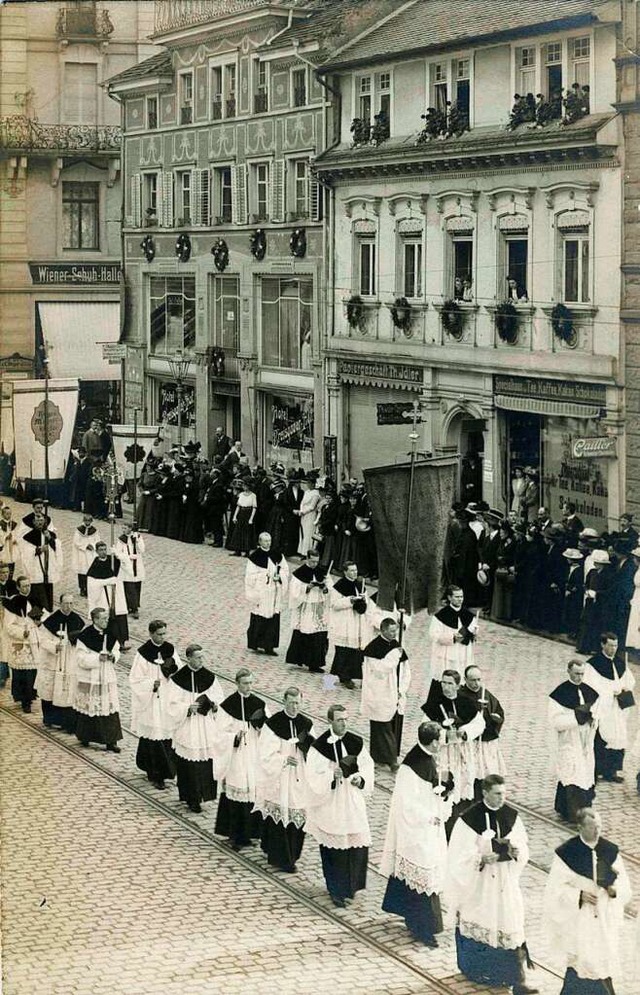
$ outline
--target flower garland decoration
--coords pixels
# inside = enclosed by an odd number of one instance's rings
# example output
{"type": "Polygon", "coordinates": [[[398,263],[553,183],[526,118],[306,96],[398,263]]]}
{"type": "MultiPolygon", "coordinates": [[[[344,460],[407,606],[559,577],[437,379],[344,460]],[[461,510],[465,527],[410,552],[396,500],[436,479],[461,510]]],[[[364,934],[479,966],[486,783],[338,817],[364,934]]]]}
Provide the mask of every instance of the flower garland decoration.
{"type": "Polygon", "coordinates": [[[291,234],[289,242],[291,255],[298,258],[304,258],[307,249],[306,232],[304,228],[295,228],[291,234]]]}
{"type": "Polygon", "coordinates": [[[250,250],[255,259],[259,261],[265,257],[267,248],[267,241],[266,232],[260,228],[255,230],[251,233],[250,240],[250,250]]]}
{"type": "Polygon", "coordinates": [[[140,243],[141,250],[142,249],[147,262],[152,262],[156,254],[155,243],[152,235],[147,234],[140,243]]]}
{"type": "Polygon", "coordinates": [[[365,331],[366,317],[366,312],[364,303],[359,295],[353,295],[347,303],[346,311],[347,313],[347,320],[350,327],[361,331],[365,331]]]}
{"type": "Polygon", "coordinates": [[[441,313],[442,322],[445,332],[452,338],[459,341],[462,337],[464,328],[464,313],[460,305],[454,299],[449,299],[444,302],[441,313]]]}
{"type": "Polygon", "coordinates": [[[397,297],[390,309],[391,313],[392,321],[395,327],[402,330],[406,335],[411,325],[412,319],[411,309],[408,301],[406,297],[397,297]]]}
{"type": "Polygon", "coordinates": [[[211,250],[211,252],[214,258],[214,265],[219,272],[223,272],[227,267],[229,260],[229,251],[228,246],[225,240],[220,237],[214,244],[211,250]]]}
{"type": "Polygon", "coordinates": [[[562,303],[558,303],[554,307],[551,313],[551,321],[553,333],[570,348],[575,348],[578,343],[578,332],[575,326],[574,317],[571,311],[562,303]]]}
{"type": "Polygon", "coordinates": [[[175,251],[176,255],[181,262],[187,262],[190,258],[192,249],[191,240],[188,234],[182,233],[176,238],[175,251]]]}
{"type": "Polygon", "coordinates": [[[224,377],[225,371],[225,354],[222,348],[217,346],[212,349],[210,361],[210,370],[215,377],[224,377]]]}
{"type": "Polygon", "coordinates": [[[515,344],[518,337],[518,313],[516,308],[512,301],[505,301],[497,305],[495,313],[495,323],[497,332],[501,340],[509,344],[515,344]]]}

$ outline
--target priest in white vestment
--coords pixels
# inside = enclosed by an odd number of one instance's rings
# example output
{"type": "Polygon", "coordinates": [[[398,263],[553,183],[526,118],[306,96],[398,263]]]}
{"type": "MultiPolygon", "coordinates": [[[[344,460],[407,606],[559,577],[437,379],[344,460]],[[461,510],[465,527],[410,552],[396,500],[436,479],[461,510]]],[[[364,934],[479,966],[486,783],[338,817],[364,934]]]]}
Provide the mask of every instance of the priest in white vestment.
{"type": "Polygon", "coordinates": [[[119,714],[119,699],[115,665],[120,655],[120,647],[115,635],[108,631],[109,614],[106,608],[98,607],[91,611],[91,623],[78,636],[76,647],[76,680],[73,703],[77,715],[76,736],[85,748],[92,742],[104,744],[109,752],[120,753],[121,749],[117,744],[123,737],[119,714]]]}
{"type": "Polygon", "coordinates": [[[450,787],[449,772],[440,768],[439,760],[442,732],[437,723],[423,722],[418,729],[418,742],[405,757],[398,771],[391,801],[385,842],[379,872],[389,877],[382,906],[384,911],[401,916],[413,937],[430,947],[439,946],[435,935],[443,931],[440,896],[444,888],[447,857],[447,843],[445,825],[451,814],[452,804],[448,797],[450,787]]]}
{"type": "Polygon", "coordinates": [[[525,965],[530,964],[525,939],[524,905],[519,880],[530,856],[526,831],[517,811],[505,803],[505,780],[499,775],[490,775],[483,783],[483,801],[477,802],[463,812],[455,823],[449,844],[447,883],[445,887],[445,903],[456,915],[456,942],[458,968],[469,980],[478,984],[511,987],[514,995],[524,995],[538,991],[526,983],[525,965]]]}
{"type": "Polygon", "coordinates": [[[292,615],[292,634],[285,661],[298,666],[307,666],[310,672],[319,672],[324,669],[328,647],[328,607],[331,582],[327,575],[327,569],[319,565],[320,554],[312,548],[307,554],[305,563],[290,574],[289,599],[292,615]]]}
{"type": "Polygon", "coordinates": [[[635,685],[635,678],[625,660],[617,655],[618,639],[614,633],[604,632],[600,640],[600,651],[589,659],[585,671],[585,681],[599,696],[598,728],[595,739],[596,776],[600,776],[606,781],[621,783],[625,751],[628,744],[628,731],[631,709],[635,703],[633,692],[635,685]]]}
{"type": "Polygon", "coordinates": [[[287,592],[289,576],[288,564],[281,552],[272,550],[272,539],[270,533],[264,532],[258,536],[258,548],[248,555],[245,579],[245,594],[250,607],[250,622],[247,632],[247,648],[257,652],[262,651],[267,655],[276,655],[276,648],[279,644],[280,632],[280,614],[287,592]]]}
{"type": "Polygon", "coordinates": [[[315,737],[312,720],[300,712],[301,693],[298,687],[289,687],[284,692],[283,709],[266,719],[258,741],[259,771],[255,809],[262,814],[261,845],[269,864],[289,873],[294,873],[304,844],[307,797],[306,756],[315,737]]]}
{"type": "Polygon", "coordinates": [[[544,919],[552,947],[567,966],[561,995],[614,995],[614,980],[621,975],[619,944],[623,927],[625,904],[631,900],[631,886],[618,846],[601,836],[601,822],[599,814],[592,807],[579,810],[577,818],[579,835],[566,841],[556,849],[546,885],[544,919]]]}
{"type": "Polygon", "coordinates": [[[138,531],[137,524],[133,522],[133,526],[125,526],[115,545],[115,552],[122,564],[122,577],[128,612],[135,618],[139,617],[142,587],[142,583],[146,577],[146,571],[143,557],[145,553],[145,541],[138,531]]]}
{"type": "Polygon", "coordinates": [[[170,678],[181,666],[180,658],[173,644],[166,640],[167,624],[158,618],[148,623],[149,639],[140,645],[133,659],[129,677],[131,692],[131,730],[138,738],[136,766],[146,773],[148,781],[157,789],[164,790],[164,779],[172,779],[176,773],[175,756],[171,741],[175,721],[169,709],[170,678]]]}
{"type": "Polygon", "coordinates": [[[73,694],[76,672],[75,662],[77,637],[86,625],[84,618],[73,610],[73,596],[65,593],[60,599],[60,607],[45,618],[40,629],[40,651],[35,686],[41,703],[43,724],[48,727],[56,726],[68,733],[75,733],[76,719],[73,704],[73,694]]]}
{"type": "Polygon", "coordinates": [[[53,586],[61,580],[63,564],[63,556],[61,543],[56,532],[47,521],[47,517],[42,510],[36,510],[33,515],[33,526],[22,533],[19,539],[19,555],[23,571],[31,583],[31,601],[50,613],[53,609],[53,586]]]}
{"type": "Polygon", "coordinates": [[[39,629],[42,618],[42,607],[31,602],[31,585],[28,577],[20,576],[16,578],[17,593],[4,602],[4,630],[8,664],[11,671],[11,691],[13,700],[21,704],[23,712],[31,713],[32,701],[36,698],[35,683],[40,652],[40,636],[39,629]]]}
{"type": "Polygon", "coordinates": [[[307,781],[309,789],[306,830],[319,843],[323,872],[331,900],[336,907],[345,907],[345,903],[355,897],[356,892],[365,888],[371,838],[366,803],[374,788],[374,765],[361,737],[348,731],[348,715],[345,706],[336,704],[329,707],[328,717],[331,727],[314,741],[307,757],[307,781]]]}
{"type": "Polygon", "coordinates": [[[214,832],[227,838],[233,849],[239,850],[251,844],[252,839],[260,835],[261,821],[260,812],[254,811],[259,773],[258,743],[267,713],[264,701],[252,693],[254,674],[247,668],[242,668],[235,674],[236,690],[221,703],[218,719],[216,755],[216,767],[221,784],[221,796],[219,801],[214,832]]]}
{"type": "Polygon", "coordinates": [[[436,723],[443,729],[444,734],[442,750],[440,755],[442,766],[451,772],[454,784],[452,793],[453,811],[447,826],[447,835],[450,836],[454,821],[460,813],[472,803],[475,797],[475,783],[477,779],[477,750],[476,743],[485,729],[484,715],[475,702],[459,694],[460,678],[456,670],[445,670],[439,682],[432,682],[427,700],[421,707],[427,718],[436,723]]]}
{"type": "Polygon", "coordinates": [[[123,651],[128,649],[129,633],[127,615],[127,607],[122,578],[121,563],[115,553],[109,554],[105,542],[101,541],[96,544],[96,554],[87,572],[88,607],[90,612],[97,607],[106,608],[109,613],[109,631],[115,638],[123,651]]]}
{"type": "Polygon", "coordinates": [[[329,633],[335,646],[335,650],[331,673],[338,676],[341,684],[351,689],[355,688],[354,680],[362,680],[363,650],[373,637],[374,633],[370,618],[372,607],[371,602],[366,593],[366,587],[364,579],[358,576],[358,568],[355,563],[348,561],[343,566],[344,577],[335,583],[330,593],[329,633]]]}
{"type": "Polygon", "coordinates": [[[215,800],[217,793],[217,773],[214,763],[217,753],[216,725],[219,705],[223,698],[222,688],[214,672],[206,667],[203,650],[199,644],[192,643],[185,650],[186,664],[172,673],[167,691],[167,707],[172,723],[172,744],[176,755],[177,779],[180,802],[185,802],[193,813],[202,812],[201,802],[215,800]]]}
{"type": "Polygon", "coordinates": [[[92,515],[85,513],[82,517],[82,523],[74,531],[72,541],[72,567],[77,576],[79,592],[82,597],[87,597],[87,583],[86,574],[95,556],[95,545],[102,540],[99,530],[94,524],[92,515]]]}
{"type": "Polygon", "coordinates": [[[482,800],[482,780],[491,773],[506,775],[506,765],[500,742],[500,738],[505,719],[505,712],[497,697],[490,692],[485,683],[482,672],[477,665],[473,664],[465,669],[464,680],[459,690],[460,697],[469,699],[483,716],[485,727],[480,737],[473,740],[473,748],[475,759],[475,770],[474,793],[476,800],[482,800]]]}
{"type": "Polygon", "coordinates": [[[426,681],[428,687],[430,681],[440,680],[443,671],[448,669],[457,671],[461,677],[467,667],[474,663],[474,646],[477,634],[478,624],[478,616],[463,605],[464,594],[461,588],[450,586],[445,591],[446,605],[432,616],[429,628],[430,656],[427,666],[426,681]]]}
{"type": "Polygon", "coordinates": [[[408,691],[411,679],[411,672],[407,655],[398,640],[399,626],[393,617],[384,617],[380,624],[380,635],[365,646],[362,669],[361,714],[370,721],[370,753],[374,763],[388,766],[394,773],[398,768],[398,758],[401,746],[402,731],[408,691]]]}
{"type": "Polygon", "coordinates": [[[554,809],[566,820],[573,823],[579,810],[591,805],[595,797],[595,767],[594,744],[597,727],[598,705],[598,695],[592,687],[584,683],[585,663],[579,659],[573,659],[567,664],[568,679],[550,692],[548,706],[548,723],[555,732],[557,784],[554,809]]]}

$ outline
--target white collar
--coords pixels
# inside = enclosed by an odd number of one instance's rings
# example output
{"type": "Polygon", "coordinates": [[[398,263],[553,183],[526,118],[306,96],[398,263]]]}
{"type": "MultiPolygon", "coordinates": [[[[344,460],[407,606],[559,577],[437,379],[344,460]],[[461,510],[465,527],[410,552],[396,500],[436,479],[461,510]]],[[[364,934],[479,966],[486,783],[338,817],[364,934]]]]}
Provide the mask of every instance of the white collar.
{"type": "Polygon", "coordinates": [[[433,757],[435,760],[436,754],[432,752],[426,747],[418,741],[418,745],[421,750],[426,754],[429,756],[433,757]]]}
{"type": "Polygon", "coordinates": [[[579,835],[580,840],[591,850],[595,850],[596,847],[599,841],[600,837],[597,838],[594,842],[590,842],[585,840],[581,833],[579,835]]]}
{"type": "Polygon", "coordinates": [[[337,736],[336,734],[330,733],[328,739],[329,744],[333,744],[337,742],[342,740],[343,736],[337,736]]]}

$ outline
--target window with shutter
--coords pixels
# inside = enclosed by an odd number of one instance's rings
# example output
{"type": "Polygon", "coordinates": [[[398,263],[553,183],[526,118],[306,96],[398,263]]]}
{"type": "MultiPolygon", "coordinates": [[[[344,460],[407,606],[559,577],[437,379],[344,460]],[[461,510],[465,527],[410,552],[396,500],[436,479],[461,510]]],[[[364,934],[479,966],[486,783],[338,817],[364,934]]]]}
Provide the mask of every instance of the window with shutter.
{"type": "Polygon", "coordinates": [[[322,207],[323,203],[321,187],[314,175],[309,170],[309,206],[310,216],[312,221],[322,221],[322,207]]]}
{"type": "Polygon", "coordinates": [[[163,172],[162,181],[162,226],[170,228],[174,226],[174,200],[173,173],[168,172],[163,172]]]}
{"type": "Polygon", "coordinates": [[[276,160],[273,164],[273,168],[271,188],[271,196],[270,217],[272,221],[284,221],[285,217],[285,164],[283,160],[276,160]]]}
{"type": "Polygon", "coordinates": [[[210,196],[209,192],[210,178],[210,173],[208,168],[193,170],[191,184],[193,192],[193,224],[197,226],[203,226],[208,227],[210,224],[210,196]]]}
{"type": "Polygon", "coordinates": [[[130,211],[129,216],[131,225],[135,227],[141,226],[142,220],[142,178],[140,174],[135,174],[131,177],[130,184],[130,211]]]}
{"type": "Polygon", "coordinates": [[[233,222],[236,224],[245,224],[247,220],[247,202],[246,179],[246,164],[239,164],[232,167],[233,201],[233,222]]]}

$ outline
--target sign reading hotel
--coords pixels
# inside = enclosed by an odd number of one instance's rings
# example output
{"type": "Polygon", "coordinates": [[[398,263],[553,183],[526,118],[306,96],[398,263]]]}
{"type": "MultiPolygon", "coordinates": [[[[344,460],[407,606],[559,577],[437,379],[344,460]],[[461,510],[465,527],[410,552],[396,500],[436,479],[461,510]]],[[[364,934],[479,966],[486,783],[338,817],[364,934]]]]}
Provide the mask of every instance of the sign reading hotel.
{"type": "Polygon", "coordinates": [[[40,285],[92,285],[101,284],[118,285],[122,274],[121,267],[117,264],[50,263],[30,263],[29,266],[33,283],[40,285]]]}

